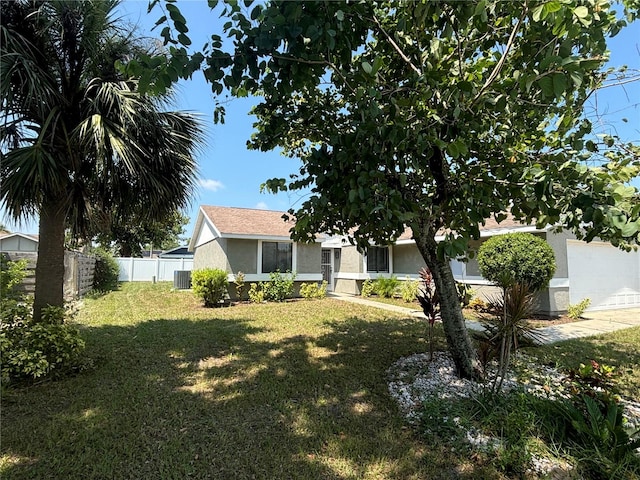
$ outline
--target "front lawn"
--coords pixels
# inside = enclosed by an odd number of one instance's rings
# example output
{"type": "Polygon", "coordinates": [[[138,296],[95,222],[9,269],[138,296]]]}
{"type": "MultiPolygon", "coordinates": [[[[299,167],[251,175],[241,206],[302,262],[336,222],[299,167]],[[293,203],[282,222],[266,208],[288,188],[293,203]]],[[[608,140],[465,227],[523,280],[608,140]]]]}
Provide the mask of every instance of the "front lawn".
{"type": "Polygon", "coordinates": [[[425,328],[420,322],[387,312],[333,300],[261,305],[242,305],[221,309],[203,309],[190,292],[170,291],[171,286],[127,283],[120,290],[97,300],[87,300],[79,316],[93,368],[72,378],[4,392],[2,403],[2,458],[0,476],[13,479],[62,478],[218,478],[222,479],[329,478],[434,478],[441,474],[454,477],[463,468],[470,478],[478,477],[469,462],[440,448],[433,451],[413,437],[386,391],[385,370],[400,356],[428,349],[421,337],[425,328]]]}
{"type": "MultiPolygon", "coordinates": [[[[0,477],[16,479],[81,478],[86,479],[154,478],[261,479],[342,479],[521,478],[488,458],[474,457],[428,434],[444,419],[432,414],[434,425],[409,426],[387,388],[387,369],[401,357],[427,351],[425,323],[387,311],[330,299],[257,305],[243,304],[221,309],[204,309],[190,292],[172,291],[169,284],[126,284],[118,291],[96,300],[86,300],[78,318],[87,346],[86,356],[92,367],[74,377],[4,391],[2,401],[2,435],[0,477]]],[[[626,378],[625,393],[639,398],[640,359],[637,350],[640,328],[631,335],[618,334],[546,348],[538,352],[545,362],[579,363],[593,358],[636,370],[626,378]]],[[[436,349],[445,349],[441,329],[436,327],[436,349]]]]}

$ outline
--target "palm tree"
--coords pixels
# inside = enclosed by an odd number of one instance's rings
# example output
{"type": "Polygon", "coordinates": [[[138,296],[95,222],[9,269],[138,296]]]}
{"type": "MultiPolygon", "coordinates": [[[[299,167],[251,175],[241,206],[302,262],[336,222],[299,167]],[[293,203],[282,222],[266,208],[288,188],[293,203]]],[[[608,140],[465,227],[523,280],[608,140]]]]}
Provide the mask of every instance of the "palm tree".
{"type": "Polygon", "coordinates": [[[64,252],[65,228],[70,228],[74,235],[83,236],[100,228],[107,228],[114,211],[125,217],[135,214],[150,219],[160,219],[186,205],[195,186],[196,166],[193,156],[201,144],[202,126],[191,114],[165,111],[171,98],[145,96],[138,93],[136,79],[124,78],[116,67],[116,61],[125,61],[149,50],[113,15],[119,0],[64,0],[34,1],[21,0],[13,2],[1,2],[0,29],[1,56],[0,71],[0,89],[2,96],[2,121],[0,125],[0,141],[2,145],[0,203],[16,221],[39,214],[39,244],[33,317],[38,320],[45,305],[61,306],[63,302],[64,252]]]}

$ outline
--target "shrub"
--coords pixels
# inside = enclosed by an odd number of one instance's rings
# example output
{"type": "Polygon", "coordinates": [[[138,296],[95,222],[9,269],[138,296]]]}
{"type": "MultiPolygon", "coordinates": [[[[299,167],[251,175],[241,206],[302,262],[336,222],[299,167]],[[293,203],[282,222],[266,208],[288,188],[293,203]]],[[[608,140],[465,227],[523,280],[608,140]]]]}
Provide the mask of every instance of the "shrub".
{"type": "Polygon", "coordinates": [[[321,284],[315,283],[302,283],[300,287],[300,294],[303,298],[308,299],[321,299],[326,297],[328,285],[327,281],[323,281],[321,284]]]}
{"type": "Polygon", "coordinates": [[[93,290],[104,292],[114,290],[117,288],[119,275],[119,265],[111,253],[104,249],[100,248],[96,248],[91,252],[97,258],[94,269],[93,290]]]}
{"type": "Polygon", "coordinates": [[[409,303],[415,301],[417,297],[419,289],[419,282],[416,280],[411,280],[408,278],[404,281],[403,281],[400,287],[400,293],[402,298],[404,302],[409,303]]]}
{"type": "Polygon", "coordinates": [[[10,261],[5,255],[0,255],[0,299],[20,299],[23,295],[15,288],[21,284],[26,275],[27,260],[10,261]]]}
{"type": "Polygon", "coordinates": [[[279,271],[270,272],[270,281],[264,282],[263,286],[264,296],[265,300],[270,301],[282,302],[293,294],[294,281],[295,277],[295,273],[288,272],[286,275],[282,275],[279,271]]]}
{"type": "Polygon", "coordinates": [[[481,298],[479,297],[476,297],[472,298],[467,306],[471,309],[480,312],[487,312],[489,308],[488,304],[481,298]]]}
{"type": "Polygon", "coordinates": [[[591,300],[589,298],[585,298],[575,305],[571,304],[568,306],[568,310],[567,315],[569,318],[577,320],[577,319],[581,318],[585,311],[589,306],[591,304],[591,300]]]}
{"type": "Polygon", "coordinates": [[[518,348],[518,338],[524,334],[532,334],[523,321],[534,312],[534,293],[547,286],[555,271],[555,257],[552,249],[546,241],[529,233],[514,233],[492,237],[481,246],[478,253],[478,262],[481,274],[487,279],[502,289],[502,297],[494,299],[490,302],[493,311],[501,312],[499,318],[488,320],[485,326],[492,334],[488,337],[498,355],[498,371],[493,389],[500,389],[509,366],[511,350],[518,348]]]}
{"type": "Polygon", "coordinates": [[[64,309],[57,307],[48,307],[43,309],[41,322],[34,322],[32,316],[32,309],[26,304],[13,299],[3,299],[0,305],[1,314],[0,347],[0,354],[2,358],[1,376],[3,383],[24,380],[34,380],[53,373],[63,371],[76,365],[85,345],[77,329],[64,323],[65,317],[64,309]]]}
{"type": "Polygon", "coordinates": [[[263,286],[263,282],[257,283],[251,283],[249,288],[248,295],[250,302],[255,303],[261,303],[265,301],[263,286]]]}
{"type": "Polygon", "coordinates": [[[375,293],[381,297],[386,298],[390,298],[394,296],[399,286],[400,282],[394,275],[388,278],[380,277],[375,281],[374,288],[375,293]]]}
{"type": "Polygon", "coordinates": [[[242,300],[244,288],[245,286],[245,275],[242,271],[238,271],[235,275],[234,282],[236,291],[236,295],[238,300],[242,300]]]}
{"type": "Polygon", "coordinates": [[[206,268],[192,271],[192,287],[195,294],[204,301],[204,307],[210,307],[219,306],[224,297],[227,292],[228,281],[226,271],[219,269],[206,268]]]}
{"type": "Polygon", "coordinates": [[[529,233],[513,233],[491,237],[479,249],[477,259],[481,274],[488,280],[503,288],[516,284],[526,284],[533,293],[547,286],[555,271],[555,257],[552,249],[546,241],[529,233]]]}
{"type": "Polygon", "coordinates": [[[374,292],[374,282],[370,279],[368,279],[363,282],[361,292],[361,296],[364,297],[370,297],[374,292]]]}
{"type": "Polygon", "coordinates": [[[640,447],[640,430],[630,433],[626,429],[623,414],[623,406],[614,400],[602,403],[587,395],[582,395],[555,403],[557,414],[564,422],[560,440],[564,444],[580,458],[579,469],[584,478],[637,478],[640,474],[640,458],[635,450],[640,447]]]}

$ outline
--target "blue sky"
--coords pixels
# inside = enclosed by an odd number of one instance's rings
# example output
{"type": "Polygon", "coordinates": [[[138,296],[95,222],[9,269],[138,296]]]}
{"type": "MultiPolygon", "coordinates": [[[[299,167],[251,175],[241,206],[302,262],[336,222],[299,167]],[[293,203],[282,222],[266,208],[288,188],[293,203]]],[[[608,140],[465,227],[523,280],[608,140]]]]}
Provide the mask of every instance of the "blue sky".
{"type": "MultiPolygon", "coordinates": [[[[301,200],[301,193],[260,194],[259,187],[266,179],[274,177],[286,177],[299,169],[298,161],[283,156],[276,152],[265,153],[247,150],[246,143],[252,132],[253,117],[247,115],[256,99],[234,99],[226,108],[227,113],[225,125],[213,124],[213,111],[215,103],[210,88],[197,71],[192,80],[179,84],[176,108],[199,113],[206,127],[207,135],[207,146],[198,158],[199,170],[199,187],[186,214],[190,217],[191,221],[187,227],[186,236],[191,236],[199,205],[215,205],[278,210],[286,210],[299,204],[301,200]]],[[[594,97],[604,120],[599,130],[614,133],[629,141],[640,141],[640,81],[622,87],[605,89],[594,97]],[[627,123],[620,121],[624,117],[628,119],[627,123]]],[[[192,1],[179,0],[178,5],[187,20],[194,48],[200,48],[212,33],[222,33],[222,23],[216,14],[211,12],[204,0],[192,1]]],[[[610,42],[611,56],[611,65],[627,65],[631,68],[640,71],[640,22],[636,22],[610,42]]],[[[140,25],[141,31],[155,37],[159,36],[159,30],[151,34],[150,29],[161,14],[158,9],[147,15],[147,0],[127,0],[121,6],[122,16],[129,21],[140,25]]],[[[37,234],[37,225],[34,221],[18,227],[14,225],[5,218],[3,222],[13,231],[37,234]]],[[[635,181],[636,185],[640,187],[640,181],[635,181]]]]}

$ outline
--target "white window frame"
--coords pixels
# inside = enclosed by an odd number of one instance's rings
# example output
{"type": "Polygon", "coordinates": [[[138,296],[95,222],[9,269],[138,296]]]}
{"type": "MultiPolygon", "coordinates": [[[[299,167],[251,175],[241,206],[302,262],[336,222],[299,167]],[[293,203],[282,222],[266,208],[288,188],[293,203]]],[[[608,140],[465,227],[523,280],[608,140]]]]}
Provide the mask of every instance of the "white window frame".
{"type": "Polygon", "coordinates": [[[381,246],[377,245],[371,245],[371,247],[383,248],[387,248],[388,252],[388,272],[383,272],[369,271],[368,268],[367,253],[363,254],[363,271],[368,277],[387,276],[393,275],[394,272],[393,267],[393,250],[392,245],[385,245],[381,246]]]}
{"type": "MultiPolygon", "coordinates": [[[[292,261],[291,272],[296,272],[297,266],[297,246],[296,242],[283,240],[277,240],[258,240],[257,265],[257,271],[259,275],[268,275],[272,272],[263,272],[262,269],[263,246],[263,242],[272,243],[285,243],[292,244],[292,261]]],[[[279,272],[283,274],[287,272],[285,272],[279,272]]]]}

